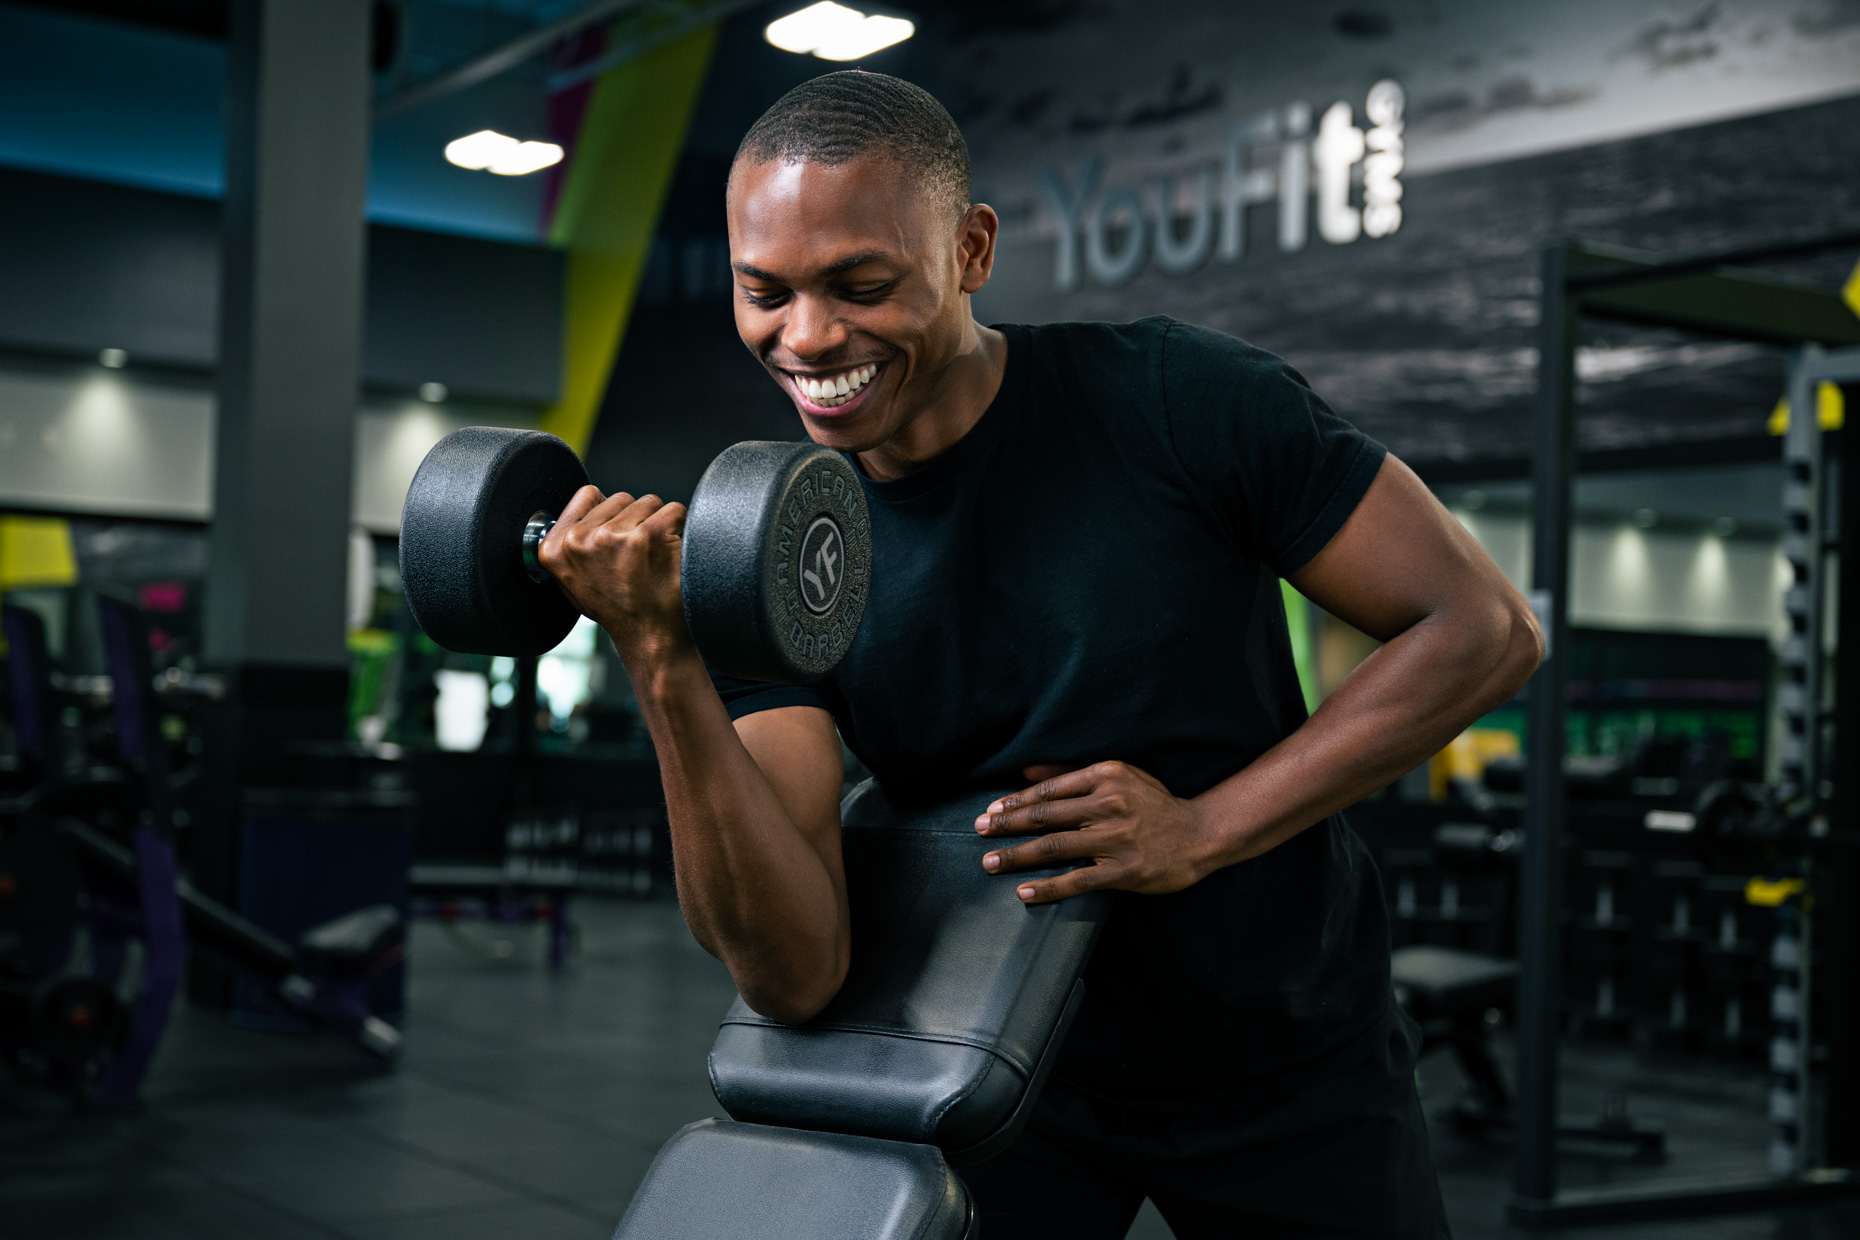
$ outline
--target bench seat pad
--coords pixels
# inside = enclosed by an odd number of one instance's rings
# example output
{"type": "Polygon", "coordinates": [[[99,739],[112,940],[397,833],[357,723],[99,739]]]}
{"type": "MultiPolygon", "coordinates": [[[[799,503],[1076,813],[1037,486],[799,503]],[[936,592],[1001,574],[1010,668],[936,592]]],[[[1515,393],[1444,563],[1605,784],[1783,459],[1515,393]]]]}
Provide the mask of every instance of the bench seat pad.
{"type": "Polygon", "coordinates": [[[614,1240],[973,1240],[977,1233],[973,1209],[965,1188],[936,1149],[874,1139],[760,1126],[708,1118],[681,1129],[658,1153],[614,1234],[614,1240]]]}

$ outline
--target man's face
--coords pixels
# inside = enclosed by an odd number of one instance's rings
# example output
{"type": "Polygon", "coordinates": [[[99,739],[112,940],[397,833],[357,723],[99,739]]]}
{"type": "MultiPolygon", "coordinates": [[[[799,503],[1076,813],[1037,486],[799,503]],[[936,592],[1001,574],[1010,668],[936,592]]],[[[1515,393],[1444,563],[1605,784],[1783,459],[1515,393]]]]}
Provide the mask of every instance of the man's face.
{"type": "Polygon", "coordinates": [[[946,367],[967,345],[972,327],[967,295],[985,284],[993,256],[994,216],[987,207],[974,207],[958,221],[946,200],[926,191],[890,159],[860,158],[834,167],[812,162],[739,163],[731,173],[727,223],[737,286],[735,315],[740,337],[790,396],[815,442],[851,453],[876,448],[935,400],[937,385],[946,367]]]}

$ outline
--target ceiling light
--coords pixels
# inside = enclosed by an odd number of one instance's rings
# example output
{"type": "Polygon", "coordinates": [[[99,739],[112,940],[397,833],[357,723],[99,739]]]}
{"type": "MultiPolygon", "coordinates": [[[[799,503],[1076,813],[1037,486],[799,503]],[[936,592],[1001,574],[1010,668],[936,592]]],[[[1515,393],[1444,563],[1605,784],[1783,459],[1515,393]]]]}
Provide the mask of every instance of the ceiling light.
{"type": "Polygon", "coordinates": [[[765,30],[765,38],[776,47],[798,54],[811,52],[828,39],[862,23],[866,17],[863,13],[828,0],[821,1],[773,22],[765,30]]]}
{"type": "Polygon", "coordinates": [[[448,142],[444,152],[447,160],[457,166],[472,170],[486,170],[498,175],[515,176],[525,175],[556,164],[564,157],[563,148],[557,144],[537,141],[520,141],[492,130],[485,130],[448,142]]]}
{"type": "Polygon", "coordinates": [[[472,170],[482,170],[487,168],[500,156],[517,144],[516,140],[500,133],[486,129],[455,140],[447,144],[444,153],[447,160],[455,165],[472,170]]]}
{"type": "Polygon", "coordinates": [[[812,50],[817,57],[837,61],[848,61],[858,59],[907,39],[914,34],[914,23],[904,19],[881,16],[868,16],[857,26],[841,34],[837,34],[812,50]]]}
{"type": "Polygon", "coordinates": [[[1652,508],[1639,508],[1633,514],[1633,524],[1642,529],[1652,528],[1658,521],[1658,513],[1652,508]]]}
{"type": "Polygon", "coordinates": [[[1737,531],[1738,524],[1735,519],[1727,516],[1716,519],[1712,524],[1712,529],[1715,534],[1721,537],[1729,537],[1737,531]]]}
{"type": "Polygon", "coordinates": [[[115,369],[123,368],[127,364],[128,356],[125,350],[118,348],[104,348],[99,353],[98,358],[99,364],[106,368],[115,369]]]}
{"type": "Polygon", "coordinates": [[[771,23],[765,30],[766,39],[776,47],[799,54],[810,52],[821,58],[839,61],[854,60],[900,42],[914,35],[914,23],[900,18],[869,15],[828,0],[821,1],[771,23]]]}
{"type": "Polygon", "coordinates": [[[431,403],[440,403],[446,400],[449,394],[449,390],[445,384],[434,381],[428,381],[419,385],[418,394],[421,400],[431,403]]]}
{"type": "Polygon", "coordinates": [[[511,176],[521,176],[552,166],[561,161],[564,155],[564,149],[556,144],[537,141],[527,141],[518,144],[507,153],[489,166],[488,171],[498,175],[511,176]]]}

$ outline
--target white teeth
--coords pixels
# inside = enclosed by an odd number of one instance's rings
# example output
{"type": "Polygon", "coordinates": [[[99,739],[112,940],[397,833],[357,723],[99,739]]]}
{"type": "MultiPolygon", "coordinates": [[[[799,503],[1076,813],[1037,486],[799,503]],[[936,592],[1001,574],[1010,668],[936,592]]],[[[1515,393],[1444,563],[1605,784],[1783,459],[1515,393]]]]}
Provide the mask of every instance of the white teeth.
{"type": "Polygon", "coordinates": [[[796,384],[800,391],[815,403],[823,407],[835,407],[844,403],[874,377],[878,368],[874,363],[824,380],[811,377],[797,377],[796,384]]]}

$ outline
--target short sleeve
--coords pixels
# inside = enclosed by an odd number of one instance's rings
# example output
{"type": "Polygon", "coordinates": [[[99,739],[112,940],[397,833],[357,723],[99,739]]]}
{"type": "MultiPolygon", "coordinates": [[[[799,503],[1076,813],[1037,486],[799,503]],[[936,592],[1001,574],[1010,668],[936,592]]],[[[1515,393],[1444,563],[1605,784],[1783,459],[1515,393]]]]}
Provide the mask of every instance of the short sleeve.
{"type": "Polygon", "coordinates": [[[791,706],[814,706],[824,710],[831,709],[824,695],[814,686],[771,683],[737,679],[709,669],[711,678],[732,721],[762,711],[791,706]]]}
{"type": "Polygon", "coordinates": [[[1161,372],[1165,418],[1174,451],[1200,502],[1233,536],[1283,577],[1306,565],[1341,528],[1368,489],[1388,452],[1332,410],[1286,361],[1235,338],[1181,323],[1171,323],[1164,337],[1161,372]]]}

